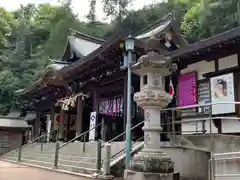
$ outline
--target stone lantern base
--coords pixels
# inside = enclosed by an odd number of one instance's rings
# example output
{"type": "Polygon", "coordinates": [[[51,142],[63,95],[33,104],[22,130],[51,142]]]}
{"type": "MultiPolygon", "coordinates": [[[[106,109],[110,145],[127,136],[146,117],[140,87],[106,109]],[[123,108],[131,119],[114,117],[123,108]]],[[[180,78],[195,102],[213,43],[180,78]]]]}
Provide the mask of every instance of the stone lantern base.
{"type": "Polygon", "coordinates": [[[180,180],[180,177],[179,173],[158,173],[144,172],[140,172],[129,170],[125,170],[124,173],[124,179],[127,180],[180,180]]]}
{"type": "Polygon", "coordinates": [[[131,169],[132,170],[140,172],[144,172],[161,173],[173,173],[174,171],[174,164],[169,156],[160,149],[158,150],[150,151],[152,150],[143,149],[143,150],[134,156],[132,160],[131,169]]]}
{"type": "Polygon", "coordinates": [[[152,151],[149,149],[143,149],[142,151],[137,154],[133,157],[131,166],[130,170],[125,170],[124,175],[125,180],[179,180],[178,175],[179,177],[179,173],[174,173],[174,164],[169,156],[161,150],[162,149],[152,151]]]}

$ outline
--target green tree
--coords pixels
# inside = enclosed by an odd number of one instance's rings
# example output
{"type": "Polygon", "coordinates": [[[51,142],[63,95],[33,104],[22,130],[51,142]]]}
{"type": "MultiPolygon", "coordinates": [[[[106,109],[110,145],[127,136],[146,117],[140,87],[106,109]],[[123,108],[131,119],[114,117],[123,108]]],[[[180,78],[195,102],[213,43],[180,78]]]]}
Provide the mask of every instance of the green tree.
{"type": "Polygon", "coordinates": [[[186,39],[190,42],[195,42],[201,40],[201,39],[210,37],[230,29],[233,28],[237,27],[240,23],[240,15],[239,4],[240,4],[239,0],[213,0],[211,1],[206,1],[204,2],[204,6],[202,6],[203,3],[199,3],[194,5],[193,7],[189,9],[187,13],[185,14],[183,23],[182,24],[182,30],[186,39]]]}
{"type": "Polygon", "coordinates": [[[0,8],[0,55],[3,51],[3,50],[7,44],[7,36],[9,36],[11,32],[12,27],[14,23],[13,14],[9,12],[7,12],[4,8],[0,8]]]}
{"type": "Polygon", "coordinates": [[[0,106],[0,110],[1,114],[6,114],[12,109],[19,107],[18,105],[19,105],[17,98],[15,98],[14,94],[14,90],[17,90],[18,87],[16,82],[19,80],[15,77],[14,76],[12,72],[8,70],[3,70],[5,71],[0,71],[0,106]]]}

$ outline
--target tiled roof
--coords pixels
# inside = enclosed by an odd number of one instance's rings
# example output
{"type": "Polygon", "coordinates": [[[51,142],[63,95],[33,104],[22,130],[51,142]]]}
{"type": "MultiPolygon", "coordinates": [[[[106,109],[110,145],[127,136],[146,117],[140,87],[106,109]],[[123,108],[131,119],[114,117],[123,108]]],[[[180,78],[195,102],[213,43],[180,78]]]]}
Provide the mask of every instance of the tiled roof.
{"type": "Polygon", "coordinates": [[[26,118],[14,117],[7,116],[3,116],[1,117],[0,118],[0,127],[4,127],[19,128],[27,128],[29,127],[25,119],[26,118]]]}

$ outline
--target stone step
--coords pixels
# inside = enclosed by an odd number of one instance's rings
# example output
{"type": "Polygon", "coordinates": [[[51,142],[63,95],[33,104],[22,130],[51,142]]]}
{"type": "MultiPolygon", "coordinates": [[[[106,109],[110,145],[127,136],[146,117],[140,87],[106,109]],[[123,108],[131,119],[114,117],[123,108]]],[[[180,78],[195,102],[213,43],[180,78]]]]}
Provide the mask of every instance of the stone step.
{"type": "MultiPolygon", "coordinates": [[[[62,151],[64,150],[60,149],[59,152],[60,154],[64,154],[69,155],[67,154],[75,155],[90,154],[91,154],[91,156],[96,154],[96,151],[88,151],[84,152],[81,150],[74,150],[70,149],[62,151]]],[[[55,153],[55,149],[48,149],[50,150],[43,149],[41,152],[41,149],[24,149],[21,151],[25,152],[29,152],[44,153],[55,153]]]]}
{"type": "Polygon", "coordinates": [[[72,161],[61,159],[59,159],[59,164],[71,166],[82,167],[86,168],[95,169],[96,167],[96,163],[90,162],[86,161],[88,162],[78,161],[72,161]]]}
{"type": "Polygon", "coordinates": [[[17,162],[18,161],[18,157],[11,156],[9,157],[3,157],[2,159],[11,161],[12,162],[17,162]]]}
{"type": "MultiPolygon", "coordinates": [[[[64,155],[60,154],[59,157],[59,159],[67,161],[76,161],[87,162],[94,163],[96,162],[96,158],[93,156],[80,156],[64,155]]],[[[54,154],[50,154],[44,153],[45,154],[30,152],[23,152],[22,154],[22,158],[35,159],[54,159],[55,157],[55,155],[54,154]]],[[[6,156],[9,157],[15,157],[17,160],[18,154],[18,153],[15,154],[10,156],[6,156]]]]}
{"type": "Polygon", "coordinates": [[[24,158],[22,158],[21,161],[23,163],[35,165],[40,166],[51,168],[54,166],[53,162],[49,162],[36,160],[24,158]]]}
{"type": "MultiPolygon", "coordinates": [[[[77,158],[86,157],[96,159],[95,156],[95,154],[86,153],[82,153],[76,154],[77,155],[70,153],[72,152],[66,153],[59,152],[59,156],[64,156],[68,157],[77,158]]],[[[50,155],[54,156],[55,155],[55,151],[54,153],[50,152],[42,151],[31,151],[29,152],[24,152],[22,153],[35,154],[35,155],[38,154],[46,155],[50,156],[50,155]]]]}
{"type": "MultiPolygon", "coordinates": [[[[80,157],[78,156],[85,157],[90,157],[94,158],[96,157],[96,153],[95,152],[93,153],[84,153],[82,152],[74,153],[70,151],[66,152],[59,151],[59,155],[62,156],[67,156],[80,157]]],[[[54,152],[50,151],[44,151],[46,150],[41,151],[37,150],[33,151],[35,150],[22,150],[22,153],[38,154],[49,155],[49,154],[53,155],[55,154],[55,150],[54,152]]],[[[102,156],[104,157],[104,152],[102,152],[102,156]]],[[[18,152],[14,152],[16,153],[12,153],[14,154],[18,154],[18,152]]]]}
{"type": "Polygon", "coordinates": [[[64,170],[77,173],[93,174],[94,173],[98,171],[94,168],[88,168],[79,166],[75,166],[60,164],[58,164],[58,169],[64,170]]]}
{"type": "MultiPolygon", "coordinates": [[[[60,157],[59,158],[59,164],[64,165],[78,167],[83,167],[87,168],[92,169],[96,168],[96,160],[93,161],[93,159],[86,158],[80,157],[68,157],[62,156],[60,157]],[[74,159],[77,158],[78,158],[78,160],[74,159]]],[[[45,166],[43,163],[48,163],[53,164],[54,162],[54,157],[50,157],[41,155],[36,156],[35,154],[23,154],[21,158],[21,162],[38,165],[43,166],[45,166]],[[34,163],[31,163],[32,162],[34,163]],[[41,164],[42,162],[42,165],[41,164]]],[[[16,162],[18,160],[18,156],[12,156],[8,157],[5,157],[4,159],[16,162]]]]}

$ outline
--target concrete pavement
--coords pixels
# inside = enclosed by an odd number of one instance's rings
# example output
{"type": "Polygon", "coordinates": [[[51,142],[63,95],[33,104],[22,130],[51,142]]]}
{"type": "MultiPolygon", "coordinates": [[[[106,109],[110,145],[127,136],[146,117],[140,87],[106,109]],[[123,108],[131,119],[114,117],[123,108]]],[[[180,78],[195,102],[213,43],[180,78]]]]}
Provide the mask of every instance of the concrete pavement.
{"type": "Polygon", "coordinates": [[[62,173],[46,170],[38,168],[31,167],[22,165],[5,162],[4,161],[0,161],[0,180],[45,180],[86,180],[86,178],[78,177],[79,176],[70,175],[62,173]]]}

